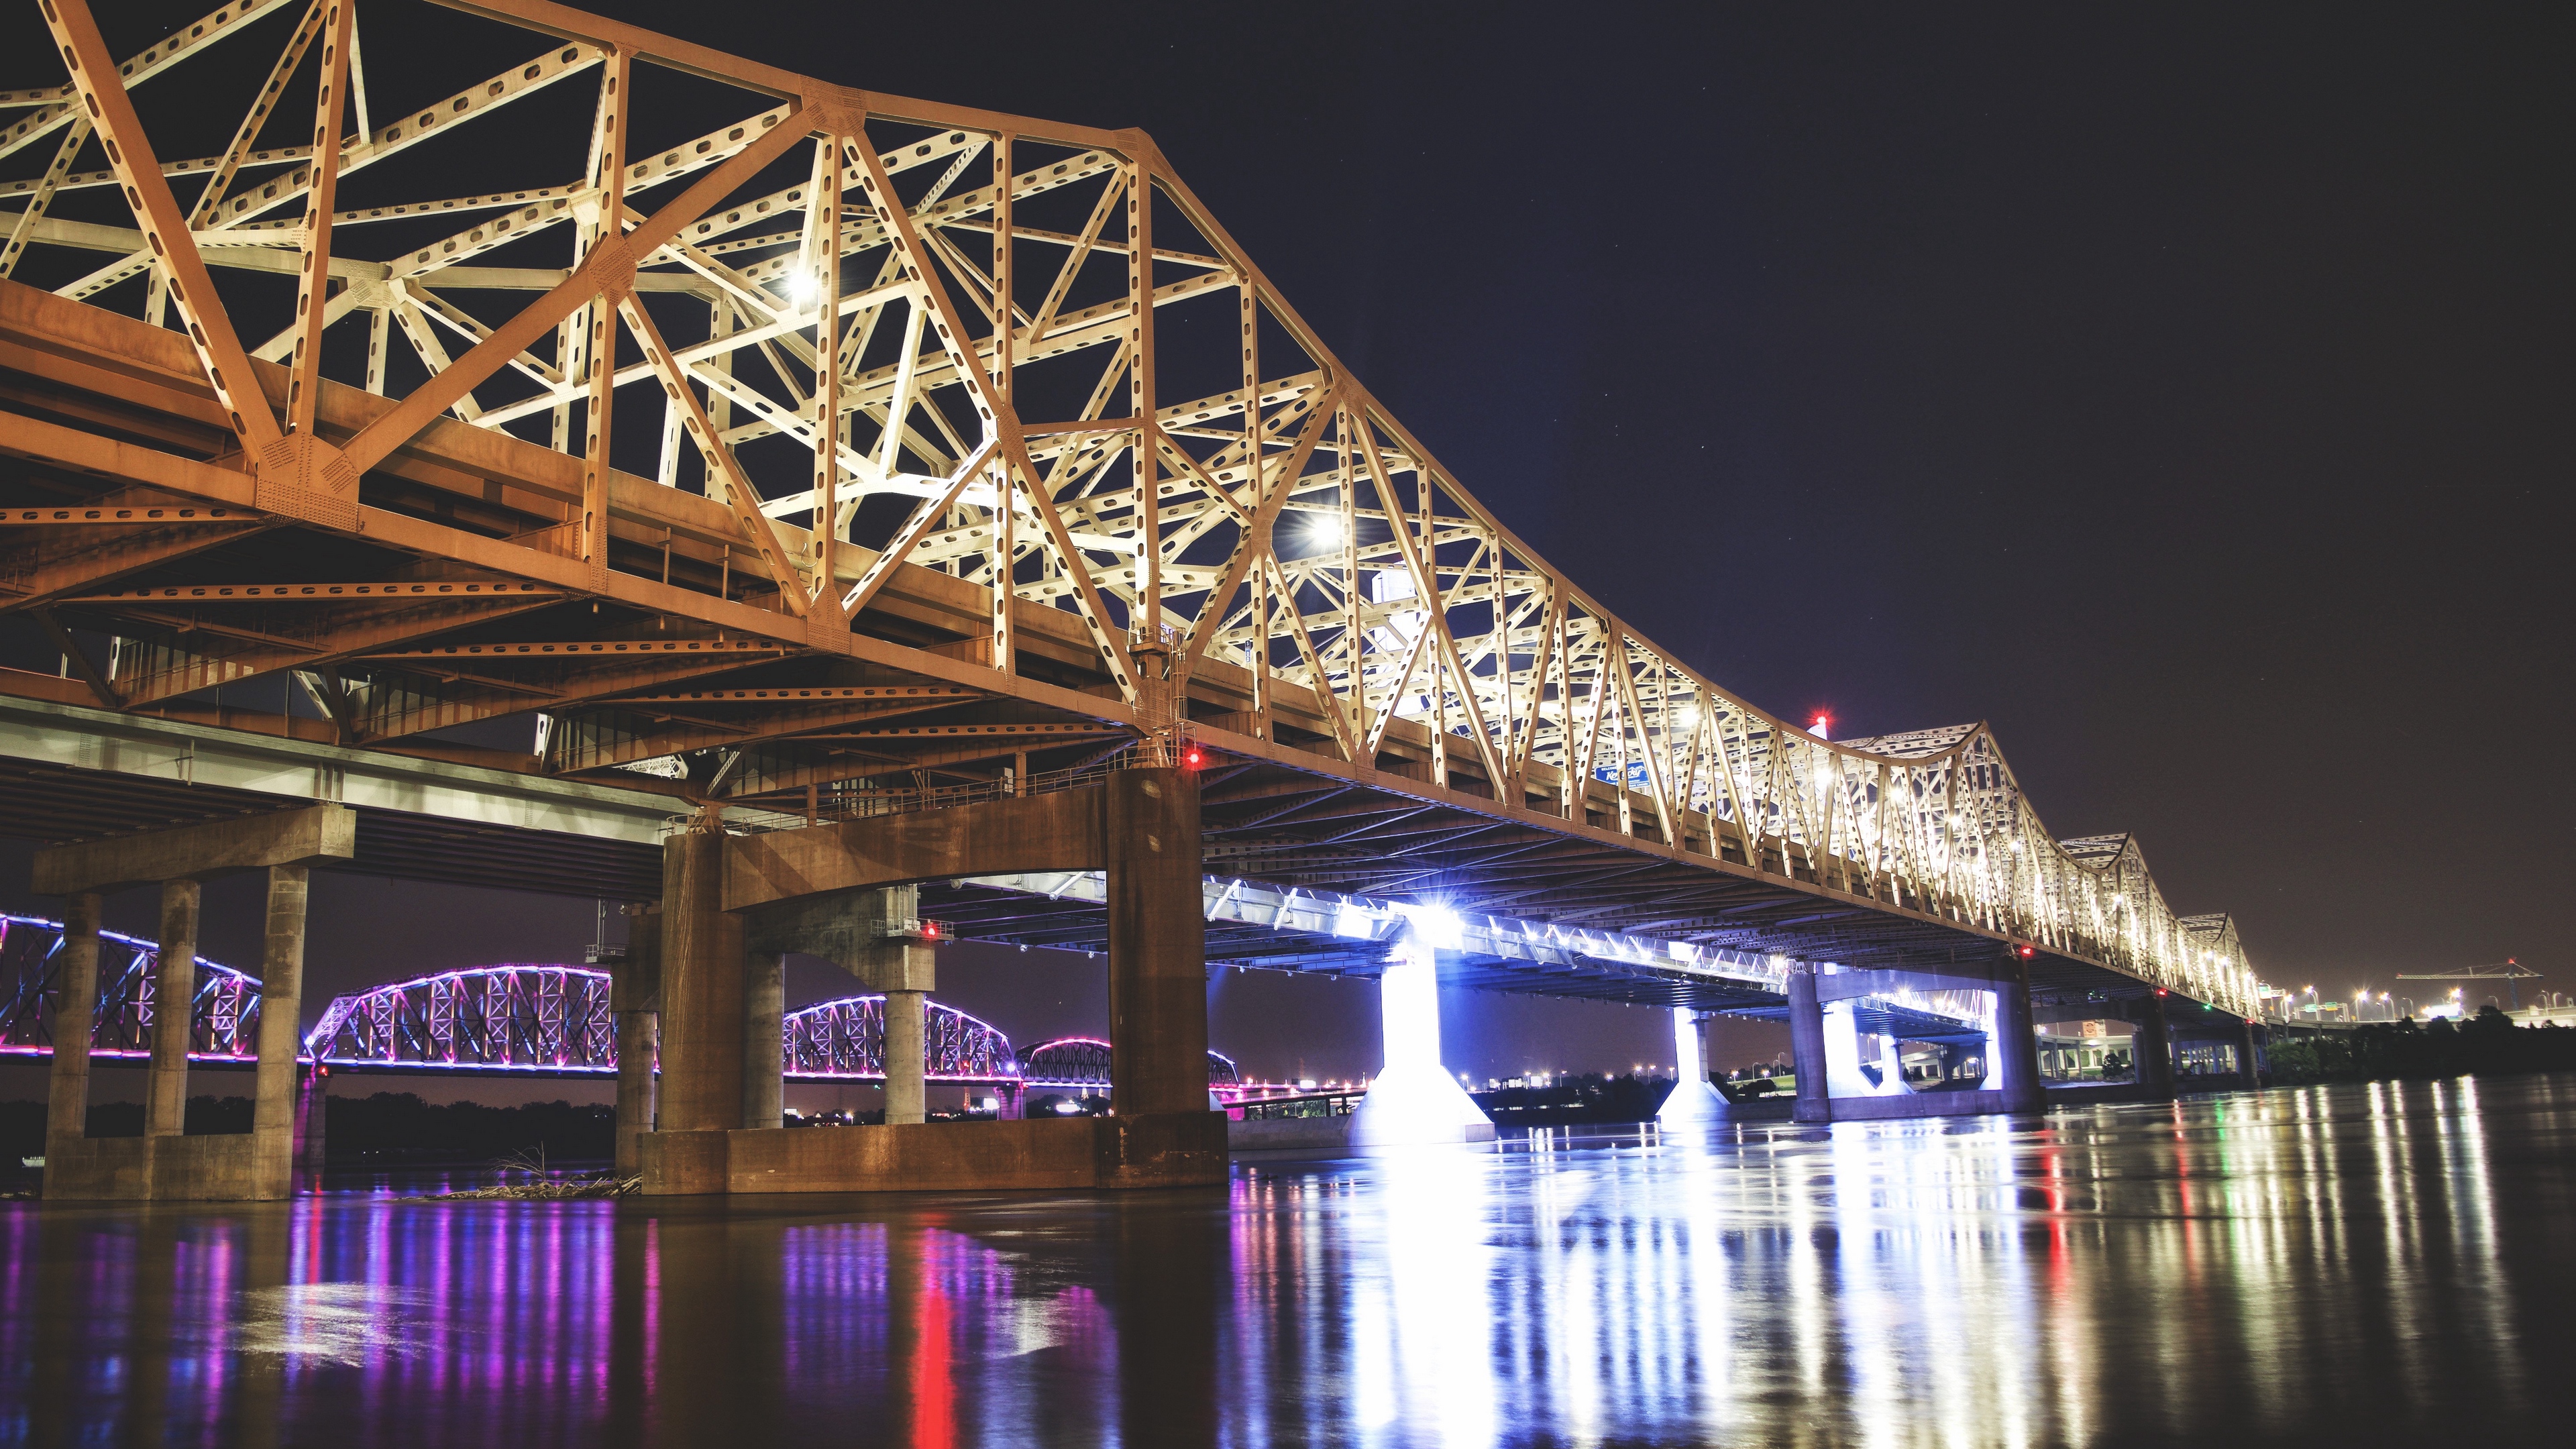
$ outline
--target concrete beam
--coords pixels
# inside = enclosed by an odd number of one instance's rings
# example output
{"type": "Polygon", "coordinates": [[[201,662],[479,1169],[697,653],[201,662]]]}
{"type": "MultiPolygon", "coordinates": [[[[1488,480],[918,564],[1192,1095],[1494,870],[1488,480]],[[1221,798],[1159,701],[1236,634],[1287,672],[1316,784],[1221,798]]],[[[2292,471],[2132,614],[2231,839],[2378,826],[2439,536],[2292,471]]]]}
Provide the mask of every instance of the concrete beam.
{"type": "Polygon", "coordinates": [[[963,876],[1096,870],[1107,866],[1103,832],[1103,791],[1078,789],[955,807],[727,838],[723,909],[735,913],[812,896],[963,876]]]}
{"type": "Polygon", "coordinates": [[[755,956],[795,953],[816,957],[841,967],[872,992],[928,992],[936,990],[934,946],[904,934],[919,915],[918,886],[906,885],[839,895],[803,896],[745,912],[747,949],[755,956]]]}
{"type": "Polygon", "coordinates": [[[518,829],[541,830],[656,846],[684,806],[667,795],[265,735],[0,695],[0,757],[60,767],[343,804],[518,829]]]}
{"type": "Polygon", "coordinates": [[[175,880],[201,880],[242,871],[355,856],[356,815],[341,804],[317,806],[49,848],[34,855],[33,888],[39,894],[73,895],[175,880]]]}

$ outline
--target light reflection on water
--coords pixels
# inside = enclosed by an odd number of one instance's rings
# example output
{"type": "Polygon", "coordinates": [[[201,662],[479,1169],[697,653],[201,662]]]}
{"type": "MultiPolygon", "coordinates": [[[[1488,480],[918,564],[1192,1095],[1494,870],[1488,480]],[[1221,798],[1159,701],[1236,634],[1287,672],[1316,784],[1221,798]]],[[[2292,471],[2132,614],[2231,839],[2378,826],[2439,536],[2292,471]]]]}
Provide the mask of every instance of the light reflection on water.
{"type": "Polygon", "coordinates": [[[2402,1434],[2558,1440],[2576,1403],[2567,1312],[2576,1282],[2576,1077],[2319,1089],[2062,1115],[2041,1129],[1994,1120],[1746,1128],[1712,1143],[1544,1134],[1491,1151],[1420,1151],[1364,1162],[1240,1166],[1231,1189],[1135,1195],[413,1205],[347,1191],[257,1210],[0,1209],[0,1443],[735,1444],[1887,1444],[2382,1440],[2402,1434]]]}

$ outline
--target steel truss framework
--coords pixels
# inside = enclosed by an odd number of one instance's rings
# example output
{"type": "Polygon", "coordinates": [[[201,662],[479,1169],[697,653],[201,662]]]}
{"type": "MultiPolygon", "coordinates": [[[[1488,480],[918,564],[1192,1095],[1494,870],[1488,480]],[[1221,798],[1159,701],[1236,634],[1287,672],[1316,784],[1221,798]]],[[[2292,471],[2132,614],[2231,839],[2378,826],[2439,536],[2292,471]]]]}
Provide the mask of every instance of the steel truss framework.
{"type": "MultiPolygon", "coordinates": [[[[50,1021],[60,999],[61,922],[33,916],[0,915],[0,1055],[51,1055],[53,1043],[50,1021]]],[[[155,980],[160,950],[155,942],[103,930],[101,934],[100,995],[91,1038],[93,1055],[131,1058],[149,1057],[157,1018],[155,980]]],[[[232,968],[198,956],[196,986],[192,1002],[190,1058],[200,1062],[248,1062],[256,1059],[257,1025],[261,1001],[259,980],[232,968]]]]}
{"type": "Polygon", "coordinates": [[[813,816],[846,794],[1077,767],[1184,712],[1224,763],[1205,782],[1213,869],[1876,965],[2006,939],[2245,1013],[2257,985],[2230,923],[2175,915],[2127,838],[2054,839],[1983,725],[1830,743],[1737,699],[1605,608],[1492,515],[1327,349],[1146,137],[853,91],[537,0],[239,0],[158,40],[112,49],[83,0],[35,0],[54,47],[50,77],[31,52],[0,135],[0,269],[55,293],[0,287],[0,361],[14,373],[4,449],[30,465],[0,565],[1,601],[60,641],[70,696],[120,709],[210,714],[209,687],[265,684],[266,728],[379,748],[457,752],[431,731],[534,714],[535,749],[513,768],[667,778],[675,795],[813,816]],[[240,96],[138,115],[135,99],[221,54],[240,96]],[[451,75],[433,38],[464,12],[502,64],[451,75]],[[65,319],[62,298],[145,318],[152,332],[65,319]],[[70,629],[112,637],[94,659],[70,629]]]}
{"type": "MultiPolygon", "coordinates": [[[[877,1080],[884,1079],[885,1016],[883,995],[864,994],[818,1003],[785,1016],[785,1076],[798,1081],[877,1080]]],[[[924,1076],[931,1081],[1005,1082],[1018,1079],[1021,1067],[1006,1036],[994,1027],[958,1009],[933,1001],[924,1003],[924,1076]]]]}
{"type": "MultiPolygon", "coordinates": [[[[1081,1035],[1052,1039],[1029,1049],[1022,1063],[1021,1077],[1031,1089],[1059,1088],[1106,1094],[1111,1086],[1112,1044],[1105,1040],[1081,1035]]],[[[1212,1050],[1207,1053],[1210,1089],[1223,1092],[1249,1085],[1243,1080],[1235,1060],[1212,1050]]]]}
{"type": "Polygon", "coordinates": [[[552,964],[506,964],[434,974],[334,998],[305,1040],[303,1056],[337,1067],[395,1067],[519,1073],[610,1073],[616,1066],[614,1022],[609,1007],[609,978],[605,972],[552,964]]]}
{"type": "MultiPolygon", "coordinates": [[[[445,972],[334,998],[304,1042],[304,1056],[339,1069],[476,1071],[513,1075],[608,1075],[618,1068],[607,972],[554,964],[506,964],[445,972]]],[[[789,1080],[883,1079],[883,997],[856,996],[818,1004],[787,1015],[783,1023],[784,1065],[789,1080]]],[[[925,1027],[925,1075],[937,1080],[1002,1081],[1015,1077],[1018,1066],[1007,1037],[993,1027],[942,1003],[928,1002],[925,1027]]]]}

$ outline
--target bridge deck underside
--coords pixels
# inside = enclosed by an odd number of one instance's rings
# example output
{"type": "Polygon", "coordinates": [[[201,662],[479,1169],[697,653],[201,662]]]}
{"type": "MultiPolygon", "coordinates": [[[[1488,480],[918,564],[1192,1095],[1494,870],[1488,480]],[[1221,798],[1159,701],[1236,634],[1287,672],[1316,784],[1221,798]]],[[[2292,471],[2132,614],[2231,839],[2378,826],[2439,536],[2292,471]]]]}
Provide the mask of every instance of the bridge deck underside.
{"type": "MultiPolygon", "coordinates": [[[[1760,1019],[1785,1019],[1786,997],[1759,982],[1588,954],[1561,960],[1523,959],[1469,951],[1442,951],[1440,973],[1443,985],[1643,1006],[1682,1007],[1760,1019]]],[[[922,909],[942,920],[954,939],[1067,950],[1103,951],[1107,944],[1106,912],[1096,903],[963,881],[925,893],[922,909]]],[[[1373,979],[1384,971],[1389,948],[1383,943],[1228,919],[1220,913],[1206,927],[1206,955],[1209,965],[1373,979]]],[[[2054,963],[2044,981],[2034,972],[2034,995],[2050,1002],[2104,1003],[2106,1015],[2119,1015],[2119,1004],[2151,989],[2125,976],[2079,963],[2054,963]]],[[[1866,1029],[1904,1038],[1954,1036],[1962,1026],[1948,1018],[1865,1000],[1866,1029]]],[[[1879,958],[1875,966],[1938,973],[1952,964],[1946,950],[1925,959],[1879,958]]]]}
{"type": "MultiPolygon", "coordinates": [[[[1136,736],[1076,615],[1023,600],[1012,610],[1022,643],[1011,675],[971,662],[989,623],[989,590],[904,564],[844,642],[813,648],[804,625],[733,575],[725,510],[704,495],[618,477],[618,561],[600,590],[563,587],[519,539],[559,527],[571,457],[445,421],[364,476],[357,532],[284,527],[281,519],[22,530],[19,571],[0,601],[21,614],[40,607],[74,635],[140,641],[127,672],[108,682],[6,670],[0,689],[35,698],[552,779],[713,798],[782,820],[818,806],[828,816],[881,789],[990,779],[1005,765],[1035,776],[1094,763],[1136,736]],[[499,595],[429,601],[294,595],[296,580],[403,581],[493,588],[495,561],[523,570],[499,595]],[[460,729],[536,734],[538,718],[588,720],[579,753],[461,743],[460,729]],[[627,767],[675,761],[691,778],[657,781],[627,767]],[[335,709],[299,696],[290,674],[334,695],[335,709]]],[[[1512,801],[1468,772],[1432,783],[1428,731],[1397,720],[1373,758],[1340,759],[1322,716],[1282,685],[1267,739],[1238,733],[1249,672],[1209,656],[1188,679],[1187,704],[1209,753],[1202,798],[1207,869],[1281,885],[1400,899],[1858,967],[1930,969],[1992,962],[2005,947],[1998,931],[1901,905],[1766,842],[1750,864],[1734,836],[1715,858],[1703,816],[1690,849],[1656,839],[1646,798],[1626,791],[1637,834],[1552,814],[1556,771],[1533,760],[1512,801]]],[[[0,484],[10,506],[133,500],[169,507],[251,490],[178,336],[0,281],[0,440],[20,463],[0,484]]],[[[496,831],[370,811],[354,870],[632,899],[659,894],[651,847],[496,831]]],[[[50,838],[203,817],[211,791],[2,770],[19,825],[50,838]]],[[[327,383],[318,414],[323,437],[345,437],[390,405],[355,389],[327,383]]],[[[1669,1000],[1676,986],[1566,983],[1564,994],[1669,1000]]],[[[1618,787],[1593,781],[1585,813],[1615,820],[1618,787]]],[[[2088,969],[2066,984],[2092,991],[2117,974],[2088,969]]],[[[261,384],[282,397],[284,371],[260,366],[261,384]]]]}
{"type": "MultiPolygon", "coordinates": [[[[661,851],[649,844],[503,826],[390,809],[355,807],[359,818],[356,856],[316,868],[340,873],[622,900],[657,899],[661,886],[661,851]]],[[[49,843],[162,828],[308,805],[311,800],[215,785],[194,785],[103,771],[68,769],[0,757],[0,835],[49,843]]]]}

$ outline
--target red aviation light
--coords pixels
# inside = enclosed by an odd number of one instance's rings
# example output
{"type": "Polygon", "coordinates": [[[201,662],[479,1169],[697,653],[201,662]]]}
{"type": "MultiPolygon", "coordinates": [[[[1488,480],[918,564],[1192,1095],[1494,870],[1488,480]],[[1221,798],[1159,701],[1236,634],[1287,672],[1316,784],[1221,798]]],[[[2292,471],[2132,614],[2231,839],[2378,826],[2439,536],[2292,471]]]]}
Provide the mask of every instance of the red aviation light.
{"type": "Polygon", "coordinates": [[[937,939],[939,932],[937,922],[924,922],[922,930],[924,937],[928,939],[937,939]]]}
{"type": "Polygon", "coordinates": [[[1195,770],[1203,764],[1203,756],[1201,751],[1197,746],[1192,746],[1184,753],[1183,764],[1185,768],[1195,770]]]}
{"type": "Polygon", "coordinates": [[[2024,960],[2035,958],[2036,950],[2034,945],[2025,943],[2017,946],[2017,955],[2024,960]]]}

